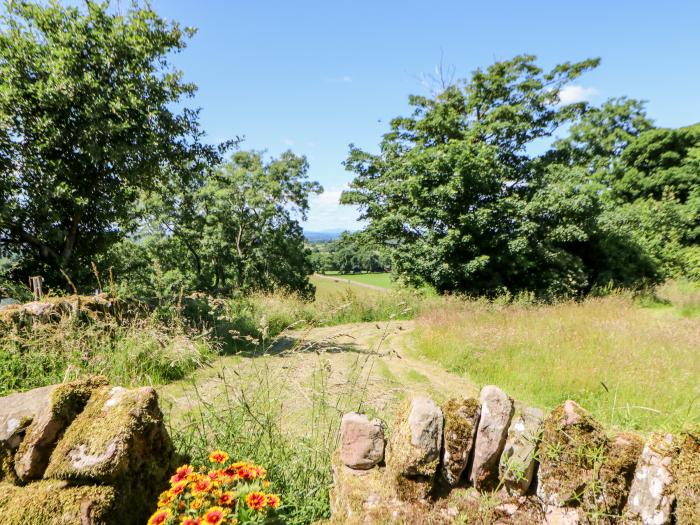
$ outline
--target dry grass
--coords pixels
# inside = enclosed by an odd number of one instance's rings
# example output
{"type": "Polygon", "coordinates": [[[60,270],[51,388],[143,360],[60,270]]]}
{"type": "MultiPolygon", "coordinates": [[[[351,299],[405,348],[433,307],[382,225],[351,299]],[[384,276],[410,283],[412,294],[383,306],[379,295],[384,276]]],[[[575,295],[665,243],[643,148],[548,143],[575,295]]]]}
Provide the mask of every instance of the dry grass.
{"type": "Polygon", "coordinates": [[[414,352],[439,362],[451,371],[461,374],[480,384],[497,384],[515,398],[543,408],[552,408],[565,399],[575,399],[592,412],[597,419],[613,426],[646,431],[664,429],[677,430],[700,422],[700,317],[684,314],[697,308],[697,299],[669,285],[664,291],[667,298],[675,295],[676,306],[646,308],[625,294],[545,306],[502,306],[484,302],[452,300],[423,314],[418,320],[412,339],[414,352]]]}

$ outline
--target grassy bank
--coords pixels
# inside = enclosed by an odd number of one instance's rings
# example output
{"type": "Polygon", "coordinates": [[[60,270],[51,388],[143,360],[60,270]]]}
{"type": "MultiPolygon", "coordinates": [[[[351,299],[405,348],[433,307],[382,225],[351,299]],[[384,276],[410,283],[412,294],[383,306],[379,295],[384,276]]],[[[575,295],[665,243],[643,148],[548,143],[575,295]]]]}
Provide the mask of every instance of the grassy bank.
{"type": "Polygon", "coordinates": [[[700,423],[700,318],[696,315],[700,302],[700,290],[689,283],[662,286],[656,298],[640,300],[623,293],[576,302],[535,306],[500,305],[486,302],[453,300],[424,312],[418,319],[412,342],[414,352],[436,361],[452,372],[466,376],[478,384],[497,384],[515,398],[543,408],[551,408],[566,399],[575,399],[602,421],[613,426],[646,431],[665,429],[677,430],[700,423]]]}

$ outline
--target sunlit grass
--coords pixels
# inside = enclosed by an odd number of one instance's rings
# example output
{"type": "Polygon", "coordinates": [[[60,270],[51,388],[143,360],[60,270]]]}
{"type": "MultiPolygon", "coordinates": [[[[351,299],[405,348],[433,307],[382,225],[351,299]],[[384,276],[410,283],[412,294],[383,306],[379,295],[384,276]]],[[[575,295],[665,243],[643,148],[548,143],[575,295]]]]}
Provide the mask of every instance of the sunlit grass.
{"type": "Polygon", "coordinates": [[[627,294],[540,306],[503,306],[485,302],[451,300],[422,314],[412,335],[414,351],[438,362],[451,371],[464,375],[479,384],[497,384],[516,399],[548,409],[567,399],[577,400],[600,420],[613,426],[642,430],[679,429],[700,423],[700,317],[687,316],[698,307],[698,298],[670,285],[659,292],[676,298],[666,309],[645,308],[627,294]]]}

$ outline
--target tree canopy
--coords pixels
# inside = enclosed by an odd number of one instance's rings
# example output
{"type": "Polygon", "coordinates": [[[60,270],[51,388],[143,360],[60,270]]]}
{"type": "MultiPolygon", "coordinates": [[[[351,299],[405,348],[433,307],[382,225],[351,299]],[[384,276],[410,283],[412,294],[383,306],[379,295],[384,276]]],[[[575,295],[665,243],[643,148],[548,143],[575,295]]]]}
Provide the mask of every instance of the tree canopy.
{"type": "Polygon", "coordinates": [[[523,55],[474,71],[469,79],[455,83],[432,98],[414,96],[409,99],[414,109],[412,116],[393,119],[376,155],[352,146],[345,167],[356,175],[341,202],[360,206],[370,236],[390,249],[393,270],[409,282],[430,284],[441,291],[492,295],[507,292],[531,291],[542,297],[580,294],[608,284],[632,286],[657,280],[663,275],[653,256],[635,236],[627,235],[623,227],[631,219],[616,215],[613,203],[626,195],[628,200],[652,194],[652,186],[667,188],[681,200],[687,199],[697,171],[686,140],[668,138],[676,149],[687,148],[675,159],[678,169],[661,175],[647,158],[641,163],[649,174],[633,173],[640,150],[649,153],[645,137],[655,133],[641,102],[623,98],[610,100],[597,109],[585,103],[561,104],[560,93],[567,84],[598,65],[597,59],[561,64],[546,72],[536,64],[535,56],[523,55]],[[537,140],[550,142],[551,148],[540,156],[532,153],[537,140]],[[624,177],[630,177],[647,190],[634,190],[624,177]],[[568,135],[557,140],[554,132],[568,129],[568,135]]]}

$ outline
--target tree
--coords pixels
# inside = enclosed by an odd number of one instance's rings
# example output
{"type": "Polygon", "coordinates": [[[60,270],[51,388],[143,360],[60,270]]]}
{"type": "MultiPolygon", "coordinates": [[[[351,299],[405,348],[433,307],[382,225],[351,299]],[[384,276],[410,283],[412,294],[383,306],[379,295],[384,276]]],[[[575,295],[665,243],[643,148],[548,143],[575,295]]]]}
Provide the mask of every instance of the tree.
{"type": "Polygon", "coordinates": [[[596,221],[605,187],[590,179],[588,170],[552,160],[553,155],[531,158],[527,148],[536,140],[548,137],[563,123],[574,122],[587,110],[584,103],[560,105],[559,94],[564,85],[598,64],[597,60],[560,64],[547,73],[536,65],[534,56],[525,55],[474,72],[469,80],[448,87],[434,98],[410,97],[415,110],[411,117],[392,119],[390,131],[382,138],[380,153],[373,155],[352,146],[345,166],[356,175],[341,202],[361,206],[362,218],[369,221],[368,234],[391,249],[393,270],[409,282],[431,284],[440,291],[496,294],[505,291],[531,290],[543,296],[581,293],[599,283],[600,274],[586,254],[602,248],[614,232],[606,231],[596,221]]]}
{"type": "Polygon", "coordinates": [[[167,56],[182,49],[194,31],[160,18],[152,9],[135,4],[124,15],[111,12],[109,4],[86,0],[83,8],[63,6],[55,0],[46,5],[28,1],[7,1],[0,32],[0,244],[3,252],[20,256],[20,274],[43,273],[51,285],[62,281],[59,270],[67,271],[78,284],[89,270],[91,260],[103,253],[136,227],[141,212],[136,205],[142,193],[156,190],[171,177],[186,179],[200,176],[204,166],[217,163],[226,144],[219,149],[202,144],[197,111],[176,108],[195,91],[195,85],[183,82],[181,73],[170,66],[167,56]]]}
{"type": "Polygon", "coordinates": [[[304,157],[288,152],[265,163],[260,152],[238,151],[197,188],[185,185],[178,191],[163,192],[145,206],[153,217],[146,243],[153,259],[158,262],[164,272],[170,272],[172,283],[186,289],[220,293],[228,291],[267,291],[283,289],[309,295],[314,291],[307,278],[312,268],[299,219],[304,220],[309,208],[309,195],[323,191],[318,183],[307,180],[308,163],[304,157]]]}

